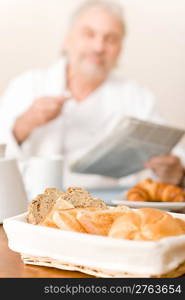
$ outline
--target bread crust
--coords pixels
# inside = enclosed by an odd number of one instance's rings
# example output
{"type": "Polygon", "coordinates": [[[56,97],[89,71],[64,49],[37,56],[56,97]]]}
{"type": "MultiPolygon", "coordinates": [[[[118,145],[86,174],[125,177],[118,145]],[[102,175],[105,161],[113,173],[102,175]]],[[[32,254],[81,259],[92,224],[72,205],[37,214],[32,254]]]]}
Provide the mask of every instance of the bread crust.
{"type": "Polygon", "coordinates": [[[127,200],[131,201],[160,202],[181,202],[185,201],[185,192],[182,188],[172,185],[164,183],[156,182],[150,179],[147,179],[130,189],[127,194],[127,200]]]}
{"type": "Polygon", "coordinates": [[[85,229],[87,233],[91,234],[107,236],[112,224],[116,218],[123,215],[129,211],[130,211],[130,209],[126,207],[120,207],[116,208],[108,209],[97,210],[93,212],[94,211],[85,211],[85,210],[80,213],[77,214],[77,219],[80,223],[85,229]]]}
{"type": "Polygon", "coordinates": [[[104,201],[100,199],[92,197],[89,192],[81,188],[77,187],[69,187],[66,192],[61,191],[55,188],[47,188],[44,193],[37,196],[29,203],[27,219],[28,223],[35,224],[49,224],[54,226],[51,216],[54,209],[61,209],[78,207],[81,208],[90,207],[105,208],[107,207],[104,201]]]}
{"type": "MultiPolygon", "coordinates": [[[[151,208],[144,208],[133,210],[125,206],[121,206],[112,208],[108,208],[103,200],[91,197],[91,195],[86,191],[77,187],[71,187],[65,192],[54,189],[46,189],[43,194],[39,195],[32,200],[29,206],[28,215],[27,219],[29,223],[65,230],[69,230],[78,232],[133,240],[154,241],[165,237],[185,234],[185,222],[172,216],[166,212],[151,208]]],[[[165,190],[166,186],[160,185],[157,190],[156,185],[150,193],[151,197],[162,191],[166,197],[165,190]]],[[[168,191],[171,190],[171,186],[167,186],[168,191]]],[[[137,193],[137,188],[135,188],[133,193],[137,193]]],[[[152,184],[152,182],[147,182],[148,186],[152,184]]],[[[140,196],[145,195],[145,193],[140,193],[140,196]]],[[[176,191],[174,191],[174,195],[176,195],[176,191]]]]}
{"type": "Polygon", "coordinates": [[[185,222],[179,219],[175,218],[169,214],[165,212],[161,211],[157,209],[147,208],[141,208],[126,214],[117,218],[114,222],[111,227],[108,235],[109,237],[122,238],[132,240],[154,241],[163,238],[171,236],[176,236],[185,234],[185,222]]]}

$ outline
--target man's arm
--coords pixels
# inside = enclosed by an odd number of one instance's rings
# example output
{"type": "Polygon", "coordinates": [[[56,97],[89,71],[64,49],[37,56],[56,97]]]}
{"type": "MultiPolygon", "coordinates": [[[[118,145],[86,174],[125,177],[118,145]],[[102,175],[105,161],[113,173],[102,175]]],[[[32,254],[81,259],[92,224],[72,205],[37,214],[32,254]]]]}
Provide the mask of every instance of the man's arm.
{"type": "MultiPolygon", "coordinates": [[[[7,145],[6,150],[6,155],[15,156],[13,157],[21,158],[23,154],[21,145],[28,137],[34,129],[36,125],[43,124],[42,122],[35,123],[33,125],[29,118],[27,113],[24,113],[28,111],[35,96],[34,90],[35,82],[35,72],[29,71],[19,76],[11,82],[1,98],[0,105],[0,142],[7,145]]],[[[43,119],[43,112],[41,117],[43,119]]],[[[33,102],[36,103],[37,101],[33,102]]]]}
{"type": "Polygon", "coordinates": [[[33,129],[32,125],[31,120],[29,120],[26,116],[26,114],[22,114],[24,115],[19,116],[16,120],[13,127],[12,132],[18,144],[21,145],[23,141],[27,139],[28,135],[29,136],[33,129]]]}
{"type": "MultiPolygon", "coordinates": [[[[185,188],[185,169],[181,160],[182,159],[182,155],[183,149],[183,147],[181,147],[181,154],[177,155],[172,153],[151,158],[150,160],[145,163],[145,167],[151,169],[154,173],[154,174],[158,176],[159,180],[170,184],[182,186],[183,183],[185,188]]],[[[146,119],[162,124],[166,123],[160,115],[160,113],[156,110],[155,101],[156,100],[154,100],[149,113],[146,119]]]]}
{"type": "Polygon", "coordinates": [[[170,184],[177,185],[181,186],[184,182],[185,169],[184,168],[180,160],[177,156],[170,154],[166,155],[163,155],[151,158],[148,162],[145,163],[145,167],[153,170],[153,171],[159,178],[162,181],[170,184]]]}
{"type": "Polygon", "coordinates": [[[32,77],[30,72],[28,72],[19,76],[15,79],[11,81],[0,100],[0,139],[1,143],[6,144],[6,154],[12,156],[17,157],[17,158],[22,156],[22,152],[12,132],[12,130],[15,120],[24,109],[30,101],[32,88],[32,77]]]}
{"type": "Polygon", "coordinates": [[[13,134],[17,141],[19,145],[23,143],[28,137],[34,129],[45,124],[54,119],[61,113],[62,107],[67,98],[62,97],[43,97],[34,101],[34,102],[27,111],[18,117],[15,122],[13,129],[13,134]]]}

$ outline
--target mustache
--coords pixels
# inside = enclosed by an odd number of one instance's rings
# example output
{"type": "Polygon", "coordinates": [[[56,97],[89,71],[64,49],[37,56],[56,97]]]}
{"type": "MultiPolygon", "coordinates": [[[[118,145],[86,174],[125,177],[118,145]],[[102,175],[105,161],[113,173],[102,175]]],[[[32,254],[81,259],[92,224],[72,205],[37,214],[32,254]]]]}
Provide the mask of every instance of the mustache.
{"type": "Polygon", "coordinates": [[[85,53],[85,54],[81,56],[85,57],[89,56],[92,57],[99,58],[104,60],[105,58],[104,57],[104,53],[102,52],[88,52],[90,53],[85,53]]]}

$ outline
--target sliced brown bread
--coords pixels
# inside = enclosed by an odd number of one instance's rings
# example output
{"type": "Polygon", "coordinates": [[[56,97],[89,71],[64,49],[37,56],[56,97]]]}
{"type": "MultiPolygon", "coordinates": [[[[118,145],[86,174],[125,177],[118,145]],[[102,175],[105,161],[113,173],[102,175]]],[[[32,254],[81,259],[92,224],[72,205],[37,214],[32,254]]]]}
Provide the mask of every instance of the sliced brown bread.
{"type": "Polygon", "coordinates": [[[39,195],[33,199],[29,205],[28,209],[28,213],[27,222],[34,224],[39,224],[43,222],[50,211],[54,209],[65,209],[64,205],[64,201],[66,201],[71,205],[65,208],[81,207],[80,208],[90,207],[94,207],[105,208],[107,207],[104,201],[100,199],[91,197],[88,191],[82,189],[78,187],[69,187],[66,192],[61,191],[55,188],[47,188],[43,194],[39,195]]]}
{"type": "Polygon", "coordinates": [[[78,187],[69,187],[67,190],[67,191],[64,196],[64,200],[69,201],[75,207],[94,207],[105,208],[107,207],[104,201],[98,198],[93,198],[88,191],[78,187]]]}
{"type": "Polygon", "coordinates": [[[41,194],[37,196],[29,203],[27,219],[28,223],[35,224],[42,222],[49,211],[53,206],[55,202],[54,198],[53,200],[49,195],[43,194],[41,194]]]}
{"type": "Polygon", "coordinates": [[[55,188],[48,188],[43,192],[45,193],[36,196],[30,203],[28,209],[28,215],[27,220],[29,223],[36,224],[41,223],[44,219],[45,217],[48,213],[56,204],[58,198],[65,194],[64,192],[59,190],[55,188]]]}
{"type": "Polygon", "coordinates": [[[59,197],[64,195],[66,193],[62,191],[55,188],[47,188],[46,190],[45,188],[44,194],[48,195],[49,196],[54,200],[56,201],[59,197]]]}

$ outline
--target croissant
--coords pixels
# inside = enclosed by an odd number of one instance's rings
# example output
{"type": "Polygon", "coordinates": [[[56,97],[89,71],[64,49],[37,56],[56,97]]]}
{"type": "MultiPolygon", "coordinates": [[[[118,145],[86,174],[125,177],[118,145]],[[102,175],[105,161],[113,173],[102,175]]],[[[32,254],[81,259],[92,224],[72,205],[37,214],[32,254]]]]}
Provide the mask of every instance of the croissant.
{"type": "Polygon", "coordinates": [[[108,234],[109,237],[129,239],[130,240],[135,240],[152,241],[171,236],[185,235],[185,221],[175,218],[171,215],[165,212],[156,209],[146,208],[142,208],[137,210],[128,212],[116,218],[112,224],[108,234]]]}
{"type": "Polygon", "coordinates": [[[185,193],[183,189],[179,187],[172,185],[164,183],[156,182],[150,179],[145,179],[145,180],[132,188],[128,191],[127,196],[127,200],[132,201],[143,201],[150,202],[148,201],[155,202],[181,202],[185,201],[185,193]]]}

